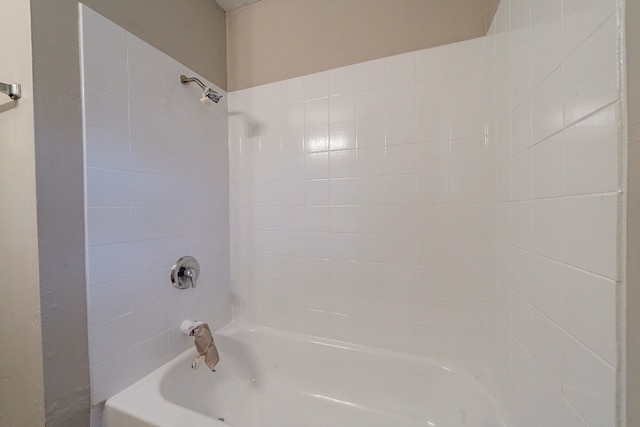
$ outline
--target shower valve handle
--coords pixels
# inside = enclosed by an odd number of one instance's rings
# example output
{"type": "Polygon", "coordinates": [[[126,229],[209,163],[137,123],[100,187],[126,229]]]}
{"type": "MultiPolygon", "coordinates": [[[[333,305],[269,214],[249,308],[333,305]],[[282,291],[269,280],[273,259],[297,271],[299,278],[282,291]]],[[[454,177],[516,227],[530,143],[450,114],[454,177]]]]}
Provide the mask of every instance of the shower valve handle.
{"type": "Polygon", "coordinates": [[[196,276],[194,269],[190,268],[186,268],[184,272],[184,276],[188,279],[192,288],[195,288],[196,286],[196,281],[194,277],[195,276],[196,276]]]}
{"type": "Polygon", "coordinates": [[[200,271],[200,267],[198,262],[193,256],[183,256],[176,261],[171,270],[171,281],[175,288],[182,289],[195,288],[200,271]]]}

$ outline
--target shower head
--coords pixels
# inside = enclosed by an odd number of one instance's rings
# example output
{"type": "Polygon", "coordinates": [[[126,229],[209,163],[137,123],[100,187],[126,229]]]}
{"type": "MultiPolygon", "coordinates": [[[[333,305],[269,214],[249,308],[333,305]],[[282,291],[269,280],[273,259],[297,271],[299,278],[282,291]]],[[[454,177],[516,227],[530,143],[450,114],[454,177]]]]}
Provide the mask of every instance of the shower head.
{"type": "Polygon", "coordinates": [[[220,100],[222,96],[217,93],[217,92],[213,90],[208,87],[206,87],[203,92],[201,99],[200,99],[202,103],[206,105],[210,105],[212,103],[210,102],[218,103],[220,100]]]}
{"type": "Polygon", "coordinates": [[[200,86],[203,90],[200,100],[203,104],[208,105],[214,103],[218,103],[222,97],[219,93],[202,83],[198,78],[192,77],[187,77],[184,75],[180,75],[180,82],[184,85],[189,83],[194,82],[200,86]]]}

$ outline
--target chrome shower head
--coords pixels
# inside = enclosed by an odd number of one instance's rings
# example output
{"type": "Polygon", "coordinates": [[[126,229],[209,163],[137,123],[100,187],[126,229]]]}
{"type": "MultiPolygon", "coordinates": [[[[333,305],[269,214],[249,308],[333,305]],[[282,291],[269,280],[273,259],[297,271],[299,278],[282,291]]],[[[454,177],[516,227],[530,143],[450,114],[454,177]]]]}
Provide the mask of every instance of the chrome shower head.
{"type": "Polygon", "coordinates": [[[180,82],[184,85],[193,82],[197,84],[203,89],[203,93],[200,99],[202,103],[206,105],[212,103],[218,103],[222,97],[219,93],[202,83],[198,78],[192,77],[187,77],[184,75],[180,75],[180,82]]]}
{"type": "Polygon", "coordinates": [[[206,98],[214,102],[214,103],[218,103],[220,100],[222,96],[215,91],[207,87],[204,91],[201,100],[205,99],[206,98]]]}

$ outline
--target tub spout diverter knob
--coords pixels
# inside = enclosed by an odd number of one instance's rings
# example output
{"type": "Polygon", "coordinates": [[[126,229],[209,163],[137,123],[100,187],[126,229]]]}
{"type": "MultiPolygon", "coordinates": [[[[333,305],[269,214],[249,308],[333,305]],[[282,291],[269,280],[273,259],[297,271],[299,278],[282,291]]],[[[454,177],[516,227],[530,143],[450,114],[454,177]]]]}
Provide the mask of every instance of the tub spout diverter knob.
{"type": "Polygon", "coordinates": [[[200,267],[198,262],[193,256],[183,256],[176,261],[171,270],[171,281],[175,288],[182,289],[195,288],[200,271],[200,267]]]}

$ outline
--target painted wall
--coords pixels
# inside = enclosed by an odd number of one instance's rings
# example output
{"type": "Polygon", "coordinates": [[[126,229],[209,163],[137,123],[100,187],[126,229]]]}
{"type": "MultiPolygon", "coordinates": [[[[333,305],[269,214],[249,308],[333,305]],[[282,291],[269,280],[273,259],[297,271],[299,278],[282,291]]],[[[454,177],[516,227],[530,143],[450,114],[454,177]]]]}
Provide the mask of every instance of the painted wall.
{"type": "MultiPolygon", "coordinates": [[[[87,248],[87,288],[92,404],[97,405],[193,345],[192,339],[180,333],[179,327],[184,319],[204,320],[215,330],[231,321],[231,300],[229,286],[229,179],[226,93],[196,73],[90,9],[82,7],[82,56],[85,129],[87,248]],[[175,260],[184,255],[193,255],[200,261],[201,273],[196,289],[178,290],[170,283],[169,272],[175,260]],[[200,103],[201,90],[194,84],[185,88],[179,81],[180,74],[198,77],[224,96],[218,105],[206,106],[200,103]]],[[[100,425],[97,413],[91,425],[100,425]]]]}
{"type": "Polygon", "coordinates": [[[618,345],[618,299],[622,292],[623,241],[620,232],[623,222],[621,186],[624,179],[621,98],[618,13],[616,0],[585,2],[570,1],[504,0],[500,5],[488,38],[489,94],[490,208],[489,279],[493,289],[494,338],[492,346],[496,352],[491,366],[501,394],[515,426],[616,426],[616,391],[621,379],[617,377],[621,356],[618,345]]]}
{"type": "Polygon", "coordinates": [[[16,102],[0,94],[0,197],[4,202],[0,204],[0,256],[5,264],[13,273],[7,272],[13,278],[4,282],[0,304],[0,337],[2,344],[0,363],[0,425],[44,425],[44,404],[38,262],[38,244],[35,187],[35,169],[33,119],[33,97],[31,56],[30,13],[29,3],[19,0],[11,0],[3,3],[4,10],[12,17],[0,29],[0,46],[6,58],[0,65],[0,81],[7,83],[19,82],[22,86],[23,97],[16,102]]]}
{"type": "Polygon", "coordinates": [[[230,98],[230,130],[232,229],[232,276],[237,319],[272,327],[456,361],[477,366],[486,366],[488,335],[488,288],[485,280],[487,215],[486,202],[485,89],[484,38],[403,54],[231,93],[230,98]]]}
{"type": "MultiPolygon", "coordinates": [[[[86,283],[84,267],[84,206],[81,95],[78,37],[78,2],[74,0],[62,0],[54,2],[43,0],[31,0],[31,31],[33,47],[35,146],[38,210],[40,289],[41,300],[44,386],[47,424],[51,426],[86,426],[89,421],[90,398],[86,306],[86,283]]],[[[164,13],[157,7],[147,9],[130,6],[125,14],[135,25],[128,21],[125,25],[144,30],[143,22],[155,23],[146,19],[151,15],[164,13]]],[[[182,11],[193,15],[180,21],[199,22],[199,16],[207,14],[203,9],[188,8],[182,11]]],[[[168,26],[162,30],[179,41],[187,33],[179,28],[168,26]]],[[[110,1],[107,12],[116,14],[117,10],[110,1]]],[[[128,4],[120,2],[118,7],[126,8],[128,4]]],[[[224,62],[224,55],[217,60],[224,62]]],[[[203,74],[214,71],[202,70],[203,74]]]]}
{"type": "Polygon", "coordinates": [[[77,2],[71,1],[54,3],[44,0],[31,0],[31,28],[33,59],[36,179],[36,191],[38,203],[38,239],[44,380],[46,422],[48,426],[87,426],[89,414],[89,381],[87,341],[84,254],[84,239],[81,126],[79,71],[77,35],[77,2]]]}
{"type": "Polygon", "coordinates": [[[227,88],[226,39],[226,24],[225,13],[214,0],[190,0],[186,2],[171,0],[112,0],[108,1],[94,0],[80,0],[80,1],[148,43],[164,52],[181,63],[189,64],[190,68],[223,89],[227,88]]]}
{"type": "Polygon", "coordinates": [[[301,76],[392,55],[469,39],[485,35],[499,0],[405,0],[401,1],[391,0],[264,0],[227,13],[228,89],[232,91],[301,76]]]}
{"type": "Polygon", "coordinates": [[[640,70],[640,32],[636,24],[640,18],[640,0],[627,0],[625,3],[626,51],[627,104],[628,144],[627,211],[627,250],[626,329],[626,339],[627,351],[626,356],[627,372],[626,383],[627,389],[626,404],[626,418],[628,427],[640,423],[640,407],[636,404],[640,398],[640,218],[640,81],[638,77],[640,70]]]}

